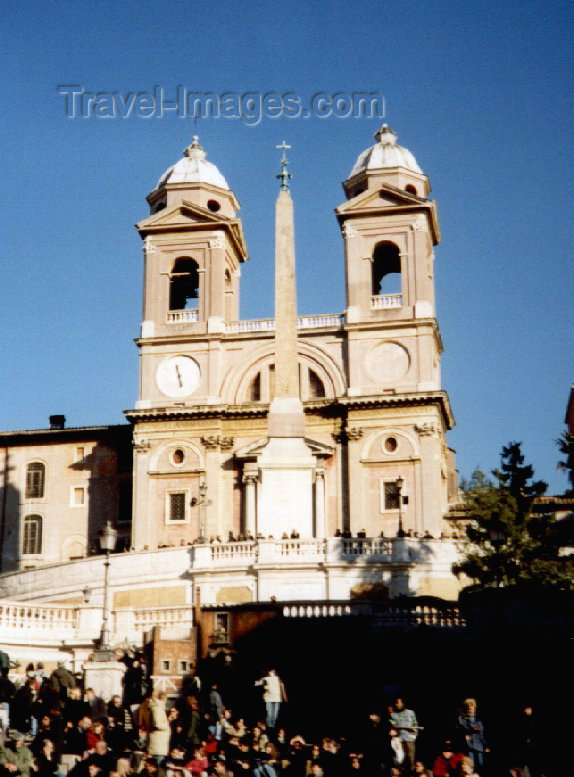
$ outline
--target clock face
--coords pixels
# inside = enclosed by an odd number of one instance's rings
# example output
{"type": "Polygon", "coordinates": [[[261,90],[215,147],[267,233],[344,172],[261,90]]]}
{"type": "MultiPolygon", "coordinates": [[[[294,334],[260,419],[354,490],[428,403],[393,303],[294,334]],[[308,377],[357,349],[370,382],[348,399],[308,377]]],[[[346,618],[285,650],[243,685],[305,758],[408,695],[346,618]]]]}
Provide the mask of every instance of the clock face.
{"type": "Polygon", "coordinates": [[[200,370],[198,365],[195,360],[187,356],[179,355],[165,359],[158,368],[156,376],[157,386],[164,395],[171,397],[180,397],[187,396],[193,393],[199,384],[200,376],[200,370]]]}

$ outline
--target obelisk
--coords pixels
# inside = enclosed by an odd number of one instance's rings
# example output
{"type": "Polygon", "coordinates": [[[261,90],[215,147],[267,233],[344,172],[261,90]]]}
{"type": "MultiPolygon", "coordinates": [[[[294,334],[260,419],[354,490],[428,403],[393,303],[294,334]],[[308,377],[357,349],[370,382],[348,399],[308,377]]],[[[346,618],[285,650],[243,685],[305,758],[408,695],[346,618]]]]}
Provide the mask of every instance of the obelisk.
{"type": "Polygon", "coordinates": [[[268,420],[268,441],[259,458],[261,485],[258,491],[258,531],[265,536],[281,537],[285,531],[290,536],[294,529],[302,537],[313,537],[313,476],[315,460],[305,440],[305,418],[299,390],[299,364],[298,359],[296,289],[293,202],[289,190],[290,174],[287,170],[286,149],[290,147],[283,143],[280,147],[283,151],[279,178],[281,185],[276,203],[275,218],[275,395],[271,401],[268,420]]]}

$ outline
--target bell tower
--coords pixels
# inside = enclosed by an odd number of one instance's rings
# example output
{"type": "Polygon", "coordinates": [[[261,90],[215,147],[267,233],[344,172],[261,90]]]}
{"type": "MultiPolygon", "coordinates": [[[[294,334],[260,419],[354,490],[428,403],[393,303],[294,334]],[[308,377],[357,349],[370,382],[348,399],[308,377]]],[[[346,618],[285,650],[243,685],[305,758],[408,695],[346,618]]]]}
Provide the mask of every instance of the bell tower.
{"type": "Polygon", "coordinates": [[[142,325],[138,344],[141,353],[140,392],[137,408],[146,408],[177,404],[216,403],[219,376],[206,341],[224,336],[226,324],[238,320],[240,264],[248,258],[240,220],[236,217],[240,205],[218,168],[208,161],[198,139],[195,135],[182,158],[164,173],[147,199],[150,207],[151,215],[136,225],[144,243],[145,263],[142,325]]]}
{"type": "Polygon", "coordinates": [[[397,135],[385,123],[375,135],[376,144],[360,154],[343,186],[348,200],[336,210],[345,243],[347,318],[349,329],[349,396],[385,392],[435,390],[440,388],[439,359],[442,348],[436,323],[433,269],[434,256],[433,249],[440,239],[436,205],[429,197],[430,185],[411,152],[397,144],[397,135]]]}
{"type": "Polygon", "coordinates": [[[347,396],[350,423],[355,409],[362,413],[354,423],[361,424],[363,433],[374,435],[361,448],[350,441],[347,445],[350,482],[363,484],[349,490],[349,507],[351,526],[371,511],[378,498],[377,519],[385,522],[385,531],[395,532],[401,527],[421,533],[428,530],[437,537],[453,490],[453,454],[447,447],[446,432],[454,424],[447,397],[441,386],[440,363],[442,344],[436,317],[434,281],[434,248],[441,240],[435,203],[429,198],[430,183],[411,152],[397,143],[397,134],[385,123],[375,134],[376,143],[360,154],[343,186],[347,199],[336,211],[344,239],[346,276],[347,396]]]}

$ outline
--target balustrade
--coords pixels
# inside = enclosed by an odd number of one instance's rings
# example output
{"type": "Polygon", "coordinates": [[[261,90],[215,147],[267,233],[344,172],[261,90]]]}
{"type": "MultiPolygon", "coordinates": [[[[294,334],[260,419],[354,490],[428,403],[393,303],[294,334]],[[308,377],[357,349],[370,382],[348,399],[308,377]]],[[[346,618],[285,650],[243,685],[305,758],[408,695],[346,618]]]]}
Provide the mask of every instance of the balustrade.
{"type": "Polygon", "coordinates": [[[233,565],[249,565],[255,563],[286,563],[310,560],[319,562],[354,561],[368,564],[393,562],[412,563],[417,561],[421,552],[426,558],[430,551],[429,541],[436,543],[435,550],[442,553],[444,548],[441,540],[386,538],[338,538],[323,539],[308,538],[296,539],[263,539],[256,541],[207,544],[193,546],[193,568],[218,567],[233,565]],[[421,542],[425,543],[424,552],[418,547],[421,542]]]}
{"type": "Polygon", "coordinates": [[[434,605],[422,605],[414,603],[407,603],[403,605],[397,605],[391,602],[387,603],[355,602],[346,602],[295,603],[286,605],[282,609],[283,616],[287,618],[317,618],[321,617],[366,616],[375,618],[378,623],[389,625],[406,626],[429,626],[443,628],[466,628],[467,624],[465,618],[461,615],[458,607],[453,605],[438,606],[434,605]]]}
{"type": "Polygon", "coordinates": [[[341,549],[343,557],[370,556],[381,558],[390,559],[392,551],[392,540],[381,538],[374,539],[368,538],[343,538],[341,541],[341,549]]]}
{"type": "Polygon", "coordinates": [[[402,294],[379,295],[373,295],[371,298],[371,307],[373,310],[393,308],[398,308],[402,307],[402,294]]]}
{"type": "Polygon", "coordinates": [[[249,561],[253,559],[255,555],[255,544],[252,540],[245,542],[235,542],[210,545],[210,551],[211,561],[216,564],[221,562],[226,563],[230,561],[241,560],[249,561]]]}
{"type": "Polygon", "coordinates": [[[176,323],[193,323],[199,321],[199,311],[196,309],[186,309],[182,310],[170,311],[167,314],[167,324],[176,323]]]}
{"type": "Polygon", "coordinates": [[[75,606],[31,605],[26,605],[11,603],[0,603],[0,630],[24,630],[28,631],[49,630],[55,629],[68,632],[76,629],[78,625],[78,610],[75,606]]]}
{"type": "MultiPolygon", "coordinates": [[[[340,314],[327,314],[323,315],[303,316],[297,318],[297,329],[311,329],[327,327],[331,328],[336,327],[340,328],[345,323],[345,316],[340,314]]],[[[239,321],[226,324],[225,330],[228,334],[275,331],[275,319],[257,319],[253,320],[239,321]]]]}

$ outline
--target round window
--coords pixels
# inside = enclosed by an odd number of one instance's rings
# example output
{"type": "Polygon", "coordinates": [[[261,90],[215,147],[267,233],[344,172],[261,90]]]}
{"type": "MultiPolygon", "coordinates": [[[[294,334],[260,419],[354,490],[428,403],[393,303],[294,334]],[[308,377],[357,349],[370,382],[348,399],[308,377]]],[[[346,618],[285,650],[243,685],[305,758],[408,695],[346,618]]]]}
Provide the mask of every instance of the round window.
{"type": "Polygon", "coordinates": [[[185,454],[182,449],[178,448],[173,452],[172,456],[172,460],[173,464],[177,466],[183,464],[185,458],[185,454]]]}
{"type": "Polygon", "coordinates": [[[390,436],[385,439],[384,444],[384,448],[385,452],[389,453],[393,453],[397,450],[398,444],[397,440],[394,436],[390,436]]]}
{"type": "Polygon", "coordinates": [[[210,199],[212,200],[208,200],[207,205],[208,209],[213,212],[218,212],[220,209],[220,203],[215,200],[210,199]]]}

